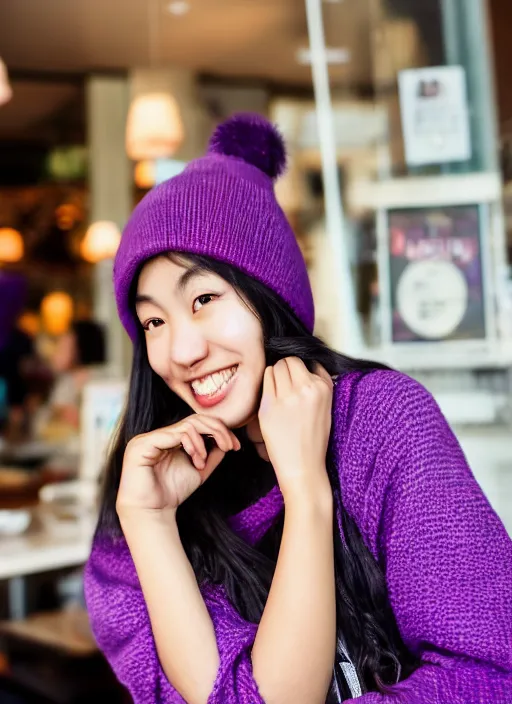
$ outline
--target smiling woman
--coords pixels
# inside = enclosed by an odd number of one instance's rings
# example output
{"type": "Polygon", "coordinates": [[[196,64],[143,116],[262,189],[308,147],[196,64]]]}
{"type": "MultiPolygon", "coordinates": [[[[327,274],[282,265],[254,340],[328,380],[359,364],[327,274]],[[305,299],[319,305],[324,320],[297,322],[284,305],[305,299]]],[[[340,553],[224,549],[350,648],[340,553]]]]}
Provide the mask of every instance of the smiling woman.
{"type": "Polygon", "coordinates": [[[146,334],[146,345],[149,362],[152,368],[181,399],[196,413],[209,409],[229,427],[243,426],[254,411],[265,367],[265,360],[261,326],[255,314],[232,286],[215,273],[206,271],[185,257],[162,256],[145,263],[138,280],[136,300],[137,315],[146,334]],[[229,395],[236,385],[236,395],[229,395]]]}
{"type": "Polygon", "coordinates": [[[455,438],[432,397],[418,383],[379,364],[350,359],[329,348],[313,335],[314,307],[305,264],[291,228],[274,197],[273,182],[285,167],[284,145],[277,131],[261,117],[243,114],[218,127],[206,156],[189,164],[183,173],[154,189],[139,203],[126,227],[116,259],[114,281],[119,315],[135,346],[128,404],[106,472],[100,519],[86,573],[86,596],[94,634],[120,680],[128,687],[136,704],[282,704],[333,704],[358,697],[367,704],[444,704],[450,702],[507,704],[512,684],[512,543],[479,488],[455,438]]]}

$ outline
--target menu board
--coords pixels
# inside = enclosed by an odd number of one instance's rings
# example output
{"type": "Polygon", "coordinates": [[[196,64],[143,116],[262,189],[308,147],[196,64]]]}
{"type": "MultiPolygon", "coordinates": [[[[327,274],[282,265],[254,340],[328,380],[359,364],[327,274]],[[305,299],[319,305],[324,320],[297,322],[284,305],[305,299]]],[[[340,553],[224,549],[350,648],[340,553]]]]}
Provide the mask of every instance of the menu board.
{"type": "Polygon", "coordinates": [[[389,265],[390,275],[393,342],[483,339],[486,335],[485,302],[483,283],[481,241],[481,217],[479,205],[392,210],[388,212],[389,243],[389,265]]]}
{"type": "Polygon", "coordinates": [[[400,101],[406,160],[410,166],[466,161],[471,158],[471,138],[465,72],[462,66],[442,66],[417,69],[408,69],[399,73],[400,101]]]}

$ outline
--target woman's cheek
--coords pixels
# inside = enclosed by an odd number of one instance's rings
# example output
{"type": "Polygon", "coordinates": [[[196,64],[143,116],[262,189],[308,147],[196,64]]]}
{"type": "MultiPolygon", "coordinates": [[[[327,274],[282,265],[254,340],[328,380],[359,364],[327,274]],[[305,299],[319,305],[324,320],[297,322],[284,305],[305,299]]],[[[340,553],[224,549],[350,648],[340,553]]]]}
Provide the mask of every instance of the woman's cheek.
{"type": "Polygon", "coordinates": [[[261,329],[257,320],[246,309],[232,311],[229,315],[216,316],[215,325],[217,331],[219,332],[223,339],[242,343],[248,347],[252,346],[257,341],[262,339],[261,329]]]}
{"type": "Polygon", "coordinates": [[[154,372],[161,377],[166,377],[165,362],[164,354],[162,355],[161,345],[157,345],[157,340],[151,339],[149,335],[146,344],[149,364],[154,372]]]}

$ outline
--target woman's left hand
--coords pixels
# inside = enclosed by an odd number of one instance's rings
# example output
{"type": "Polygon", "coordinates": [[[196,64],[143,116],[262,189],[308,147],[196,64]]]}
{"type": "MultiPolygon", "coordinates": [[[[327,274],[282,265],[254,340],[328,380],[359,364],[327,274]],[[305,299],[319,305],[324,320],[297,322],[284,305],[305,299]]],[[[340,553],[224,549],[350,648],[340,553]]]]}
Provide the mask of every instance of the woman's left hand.
{"type": "Polygon", "coordinates": [[[280,360],[275,366],[266,368],[263,383],[263,393],[258,416],[261,431],[268,456],[276,473],[280,488],[285,499],[298,492],[310,492],[330,486],[326,471],[326,457],[331,427],[331,416],[333,392],[333,383],[331,377],[321,365],[316,366],[315,373],[311,373],[299,358],[291,357],[280,360]]]}

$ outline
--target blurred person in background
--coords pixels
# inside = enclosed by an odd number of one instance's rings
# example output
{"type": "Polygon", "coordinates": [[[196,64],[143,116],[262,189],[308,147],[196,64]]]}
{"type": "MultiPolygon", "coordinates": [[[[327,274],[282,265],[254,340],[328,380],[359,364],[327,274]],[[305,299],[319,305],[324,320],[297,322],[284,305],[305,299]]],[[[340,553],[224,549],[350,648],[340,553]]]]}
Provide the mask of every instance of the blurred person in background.
{"type": "Polygon", "coordinates": [[[50,363],[55,377],[54,384],[47,403],[41,411],[37,423],[37,434],[42,438],[53,441],[78,436],[79,430],[82,392],[86,383],[101,376],[106,359],[105,336],[103,327],[95,321],[89,320],[74,321],[69,330],[57,340],[50,363]]]}
{"type": "Polygon", "coordinates": [[[235,116],[216,129],[207,155],[189,164],[183,173],[153,189],[136,208],[125,229],[116,258],[114,280],[119,315],[135,346],[128,401],[108,466],[99,521],[85,576],[86,599],[95,639],[136,704],[330,704],[356,699],[364,704],[509,704],[512,690],[512,541],[475,480],[457,441],[433,397],[417,381],[377,363],[352,359],[331,349],[313,334],[314,306],[306,267],[293,233],[274,197],[273,182],[285,167],[285,148],[279,133],[262,117],[235,116]]]}

